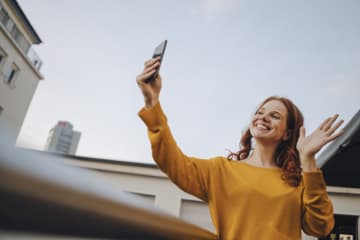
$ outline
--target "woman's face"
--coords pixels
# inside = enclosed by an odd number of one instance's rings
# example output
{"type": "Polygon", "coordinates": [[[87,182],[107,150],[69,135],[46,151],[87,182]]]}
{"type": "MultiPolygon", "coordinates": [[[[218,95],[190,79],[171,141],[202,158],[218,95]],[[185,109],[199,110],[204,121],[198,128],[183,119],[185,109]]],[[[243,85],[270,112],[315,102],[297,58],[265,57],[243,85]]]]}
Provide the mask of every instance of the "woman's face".
{"type": "Polygon", "coordinates": [[[279,142],[287,139],[287,120],[288,114],[287,110],[285,106],[281,101],[275,100],[270,100],[259,108],[251,120],[250,129],[251,134],[256,141],[262,140],[274,142],[278,143],[279,142]]]}

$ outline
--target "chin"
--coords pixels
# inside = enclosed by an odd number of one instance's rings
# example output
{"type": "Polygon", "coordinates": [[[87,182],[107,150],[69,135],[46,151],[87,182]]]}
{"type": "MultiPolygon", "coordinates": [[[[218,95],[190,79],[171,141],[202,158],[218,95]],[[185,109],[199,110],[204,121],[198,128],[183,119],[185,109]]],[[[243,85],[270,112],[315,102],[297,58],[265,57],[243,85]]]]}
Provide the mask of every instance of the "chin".
{"type": "Polygon", "coordinates": [[[269,142],[276,143],[280,142],[280,140],[276,138],[269,136],[265,136],[257,134],[253,134],[255,135],[252,135],[255,141],[258,142],[269,142]]]}
{"type": "Polygon", "coordinates": [[[265,133],[262,133],[258,131],[255,129],[250,129],[250,132],[253,138],[256,139],[270,139],[273,137],[268,135],[270,134],[265,133]]]}

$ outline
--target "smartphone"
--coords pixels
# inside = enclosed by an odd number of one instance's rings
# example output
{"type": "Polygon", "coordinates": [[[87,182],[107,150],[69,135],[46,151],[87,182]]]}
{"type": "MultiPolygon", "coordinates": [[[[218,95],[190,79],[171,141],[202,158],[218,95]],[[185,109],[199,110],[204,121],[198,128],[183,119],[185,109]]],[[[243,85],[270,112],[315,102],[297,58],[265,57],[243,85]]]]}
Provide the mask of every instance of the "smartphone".
{"type": "Polygon", "coordinates": [[[160,64],[157,68],[154,74],[151,76],[146,80],[145,79],[145,83],[148,83],[155,80],[158,75],[160,68],[164,55],[167,44],[167,40],[165,40],[162,42],[155,48],[152,58],[156,58],[156,57],[160,56],[160,64]]]}

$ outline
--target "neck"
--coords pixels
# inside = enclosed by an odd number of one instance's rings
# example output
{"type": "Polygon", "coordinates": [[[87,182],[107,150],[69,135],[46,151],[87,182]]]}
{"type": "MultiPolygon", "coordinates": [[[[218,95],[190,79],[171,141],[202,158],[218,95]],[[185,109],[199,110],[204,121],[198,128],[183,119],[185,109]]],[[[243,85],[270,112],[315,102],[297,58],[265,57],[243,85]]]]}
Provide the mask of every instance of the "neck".
{"type": "Polygon", "coordinates": [[[271,144],[267,144],[257,141],[253,152],[249,158],[248,161],[255,165],[261,166],[264,167],[277,167],[276,162],[276,154],[275,154],[277,145],[271,144]]]}

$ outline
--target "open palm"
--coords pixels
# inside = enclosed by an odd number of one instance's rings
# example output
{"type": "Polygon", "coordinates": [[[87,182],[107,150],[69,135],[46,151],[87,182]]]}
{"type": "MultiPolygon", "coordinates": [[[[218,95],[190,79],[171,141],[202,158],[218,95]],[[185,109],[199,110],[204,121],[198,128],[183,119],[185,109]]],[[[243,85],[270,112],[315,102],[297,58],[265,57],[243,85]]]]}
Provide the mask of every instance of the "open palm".
{"type": "Polygon", "coordinates": [[[340,127],[343,122],[343,120],[338,121],[334,126],[334,124],[339,115],[335,115],[335,116],[328,118],[313,132],[308,136],[305,135],[305,128],[301,127],[300,131],[300,135],[297,144],[297,149],[302,157],[303,156],[312,157],[326,144],[340,136],[344,131],[335,131],[340,127]]]}

